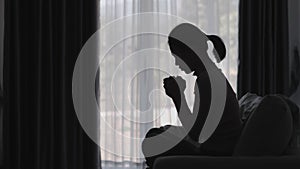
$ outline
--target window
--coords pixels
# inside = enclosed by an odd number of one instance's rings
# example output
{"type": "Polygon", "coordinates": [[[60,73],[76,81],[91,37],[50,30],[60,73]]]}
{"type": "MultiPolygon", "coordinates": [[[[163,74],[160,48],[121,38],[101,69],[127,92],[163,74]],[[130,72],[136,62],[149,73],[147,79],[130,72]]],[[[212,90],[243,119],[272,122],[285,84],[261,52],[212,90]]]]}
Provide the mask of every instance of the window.
{"type": "MultiPolygon", "coordinates": [[[[153,48],[159,48],[168,51],[168,45],[165,37],[158,35],[148,34],[150,35],[140,35],[134,36],[124,39],[119,43],[115,44],[100,63],[100,97],[99,102],[102,121],[100,125],[101,155],[103,168],[140,168],[143,164],[143,157],[140,150],[140,140],[133,138],[138,138],[142,139],[147,131],[151,128],[167,124],[180,125],[175,108],[172,103],[163,92],[162,83],[162,79],[169,75],[167,73],[157,69],[149,69],[138,72],[137,71],[140,66],[151,65],[159,65],[169,70],[175,75],[180,74],[186,79],[188,87],[186,91],[186,95],[190,106],[192,106],[193,98],[194,77],[182,74],[174,65],[174,61],[170,54],[166,52],[152,51],[153,57],[150,56],[146,49],[153,48]],[[121,76],[115,76],[116,73],[121,76]]],[[[103,27],[112,22],[125,16],[146,12],[157,12],[177,16],[195,24],[208,34],[216,34],[220,36],[226,45],[227,51],[226,59],[218,65],[230,82],[235,91],[236,89],[237,70],[238,28],[238,0],[159,0],[100,0],[100,25],[103,27]]],[[[122,28],[125,32],[128,30],[138,29],[139,24],[146,21],[133,20],[131,23],[124,24],[122,28]]],[[[104,35],[102,45],[109,45],[114,35],[104,35]]],[[[168,27],[170,23],[157,20],[159,27],[158,29],[168,27]]],[[[209,43],[210,49],[211,52],[213,46],[209,43]]]]}

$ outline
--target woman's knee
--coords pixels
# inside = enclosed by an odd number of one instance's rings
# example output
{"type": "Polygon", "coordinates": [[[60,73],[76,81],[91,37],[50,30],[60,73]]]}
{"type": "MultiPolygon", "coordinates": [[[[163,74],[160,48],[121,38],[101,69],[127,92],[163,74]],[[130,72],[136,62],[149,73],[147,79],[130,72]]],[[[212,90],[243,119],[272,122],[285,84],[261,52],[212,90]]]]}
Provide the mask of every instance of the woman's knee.
{"type": "Polygon", "coordinates": [[[152,128],[147,132],[145,137],[148,138],[148,137],[152,137],[160,133],[160,129],[158,128],[152,128]]]}
{"type": "Polygon", "coordinates": [[[152,128],[147,132],[145,138],[146,136],[146,138],[155,136],[162,133],[167,130],[167,129],[171,127],[171,125],[164,125],[166,126],[162,126],[158,128],[152,128]]]}

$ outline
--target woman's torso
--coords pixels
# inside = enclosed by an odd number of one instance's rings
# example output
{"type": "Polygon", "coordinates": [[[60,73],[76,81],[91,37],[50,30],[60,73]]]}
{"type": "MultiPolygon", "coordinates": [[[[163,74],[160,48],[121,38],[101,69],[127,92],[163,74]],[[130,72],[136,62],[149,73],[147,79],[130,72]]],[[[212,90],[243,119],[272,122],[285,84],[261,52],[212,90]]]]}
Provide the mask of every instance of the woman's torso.
{"type": "MultiPolygon", "coordinates": [[[[229,83],[226,78],[226,85],[227,83],[226,90],[227,90],[226,95],[226,100],[224,109],[222,117],[216,129],[213,133],[208,140],[201,144],[201,149],[209,154],[218,155],[228,155],[232,153],[236,143],[239,137],[242,127],[242,123],[240,119],[239,112],[239,107],[237,99],[234,91],[229,83]]],[[[196,81],[195,90],[195,100],[194,111],[198,110],[197,118],[194,126],[189,134],[194,140],[198,141],[199,136],[207,117],[211,104],[211,87],[209,78],[208,74],[203,74],[205,75],[198,76],[196,81]]]]}

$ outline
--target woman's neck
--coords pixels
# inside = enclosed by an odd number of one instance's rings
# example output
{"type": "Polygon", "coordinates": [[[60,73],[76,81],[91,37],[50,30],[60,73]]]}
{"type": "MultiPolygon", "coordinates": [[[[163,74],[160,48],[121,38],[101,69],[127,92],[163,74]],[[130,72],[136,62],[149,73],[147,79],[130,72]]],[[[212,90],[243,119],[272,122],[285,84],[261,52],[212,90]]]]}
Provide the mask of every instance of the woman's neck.
{"type": "Polygon", "coordinates": [[[194,71],[194,75],[199,76],[203,74],[208,74],[208,71],[214,71],[218,69],[218,67],[212,62],[209,63],[204,66],[204,65],[202,62],[197,64],[198,65],[195,69],[194,71]]]}

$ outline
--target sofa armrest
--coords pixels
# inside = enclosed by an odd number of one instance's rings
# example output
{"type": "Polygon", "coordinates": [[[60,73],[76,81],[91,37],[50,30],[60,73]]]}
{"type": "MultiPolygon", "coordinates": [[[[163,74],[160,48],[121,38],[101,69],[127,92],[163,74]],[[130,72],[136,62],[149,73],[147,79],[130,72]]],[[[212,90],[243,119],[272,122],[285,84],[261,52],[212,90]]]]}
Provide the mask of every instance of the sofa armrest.
{"type": "Polygon", "coordinates": [[[227,168],[234,169],[264,169],[268,168],[273,169],[298,169],[300,165],[300,156],[288,156],[266,157],[222,157],[200,156],[167,156],[163,157],[157,158],[154,164],[154,169],[223,169],[227,168]]]}

